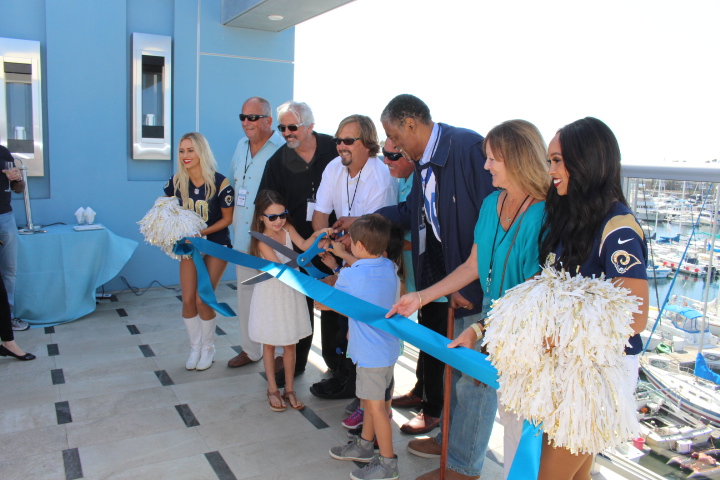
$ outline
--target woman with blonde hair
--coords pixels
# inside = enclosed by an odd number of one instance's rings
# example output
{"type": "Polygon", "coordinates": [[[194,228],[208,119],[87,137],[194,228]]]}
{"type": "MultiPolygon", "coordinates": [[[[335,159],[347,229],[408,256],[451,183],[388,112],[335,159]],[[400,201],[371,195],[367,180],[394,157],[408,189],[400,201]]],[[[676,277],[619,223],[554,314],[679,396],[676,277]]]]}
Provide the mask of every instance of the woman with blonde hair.
{"type": "MultiPolygon", "coordinates": [[[[387,315],[398,313],[408,316],[423,305],[456,291],[478,278],[483,288],[483,300],[482,317],[486,317],[492,301],[501,297],[505,291],[532,277],[539,272],[538,236],[543,222],[544,202],[550,184],[546,148],[541,135],[534,125],[524,120],[510,120],[494,127],[486,136],[483,147],[486,158],[485,168],[491,172],[493,185],[501,190],[488,196],[483,202],[475,229],[474,244],[468,260],[445,278],[429,288],[403,296],[387,315]]],[[[457,405],[452,412],[448,450],[448,479],[479,479],[497,408],[497,392],[464,374],[456,385],[457,405]]],[[[505,473],[507,477],[522,431],[522,420],[500,406],[499,411],[502,424],[505,428],[504,445],[505,473]]],[[[440,433],[438,437],[412,441],[407,445],[410,452],[423,457],[440,457],[440,433]]],[[[484,328],[481,321],[466,329],[449,346],[479,347],[484,328]]],[[[422,476],[418,480],[438,479],[440,473],[437,469],[422,476]]]]}
{"type": "MultiPolygon", "coordinates": [[[[182,208],[193,210],[204,220],[207,226],[199,235],[228,248],[232,248],[228,226],[232,223],[234,202],[234,190],[227,178],[216,172],[217,165],[207,140],[202,134],[194,132],[183,135],[179,143],[177,173],[165,184],[164,191],[167,196],[176,196],[182,208]]],[[[182,293],[182,315],[190,339],[191,353],[186,364],[187,369],[204,370],[210,368],[214,360],[215,311],[204,303],[198,294],[197,273],[192,259],[183,257],[180,261],[180,281],[182,293]]],[[[215,289],[226,268],[228,262],[205,254],[204,262],[215,289]]]]}

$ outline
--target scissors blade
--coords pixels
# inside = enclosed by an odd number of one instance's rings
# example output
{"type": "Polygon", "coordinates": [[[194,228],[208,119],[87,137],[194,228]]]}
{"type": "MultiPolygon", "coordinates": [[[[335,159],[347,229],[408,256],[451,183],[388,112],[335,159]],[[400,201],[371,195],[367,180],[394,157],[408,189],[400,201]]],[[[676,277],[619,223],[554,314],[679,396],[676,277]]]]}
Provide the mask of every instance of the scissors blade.
{"type": "MultiPolygon", "coordinates": [[[[292,259],[284,264],[292,268],[298,268],[297,260],[298,253],[290,249],[284,245],[258,232],[252,231],[249,234],[252,236],[288,257],[292,259]]],[[[253,285],[273,278],[273,276],[265,271],[257,275],[245,280],[240,283],[244,285],[253,285]]]]}

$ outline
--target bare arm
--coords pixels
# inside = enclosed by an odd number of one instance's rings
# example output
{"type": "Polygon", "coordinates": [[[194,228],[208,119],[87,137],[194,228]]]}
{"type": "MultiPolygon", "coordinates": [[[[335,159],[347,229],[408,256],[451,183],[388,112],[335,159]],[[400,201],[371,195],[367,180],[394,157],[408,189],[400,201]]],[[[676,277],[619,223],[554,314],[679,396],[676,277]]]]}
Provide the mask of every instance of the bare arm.
{"type": "Polygon", "coordinates": [[[479,278],[477,267],[477,245],[474,244],[470,255],[466,261],[458,267],[449,275],[439,282],[424,290],[407,294],[402,297],[386,315],[387,319],[396,313],[406,316],[410,315],[421,307],[443,296],[454,293],[471,282],[479,278]]]}
{"type": "Polygon", "coordinates": [[[214,233],[223,229],[227,227],[232,224],[234,209],[234,207],[227,208],[221,208],[222,218],[212,225],[201,231],[200,234],[202,236],[206,236],[209,234],[214,233]]]}
{"type": "Polygon", "coordinates": [[[633,315],[634,321],[631,326],[635,333],[639,333],[643,331],[647,324],[648,316],[649,292],[648,281],[642,279],[622,277],[617,277],[613,279],[613,283],[617,286],[629,289],[630,290],[630,294],[639,297],[642,301],[642,305],[639,306],[640,312],[633,315]]]}
{"type": "Polygon", "coordinates": [[[330,215],[315,210],[313,214],[312,221],[312,226],[314,231],[316,231],[330,227],[329,226],[329,219],[330,215]]]}
{"type": "Polygon", "coordinates": [[[292,242],[299,248],[304,251],[311,247],[317,237],[324,233],[330,236],[333,232],[332,229],[328,228],[319,229],[312,234],[307,240],[302,238],[296,230],[295,228],[290,225],[286,225],[292,242]]]}
{"type": "Polygon", "coordinates": [[[277,263],[282,263],[277,256],[273,248],[266,244],[258,241],[258,248],[263,257],[267,260],[277,263]]]}

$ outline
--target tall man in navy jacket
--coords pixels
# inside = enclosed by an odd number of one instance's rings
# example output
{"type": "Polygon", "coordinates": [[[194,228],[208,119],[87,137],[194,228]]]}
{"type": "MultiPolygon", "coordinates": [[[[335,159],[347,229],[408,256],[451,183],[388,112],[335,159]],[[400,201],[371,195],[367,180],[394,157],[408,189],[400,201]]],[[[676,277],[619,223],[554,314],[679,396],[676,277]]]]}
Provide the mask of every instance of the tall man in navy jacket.
{"type": "MultiPolygon", "coordinates": [[[[411,230],[413,264],[417,289],[421,290],[439,281],[463,263],[469,256],[474,242],[473,233],[482,202],[494,189],[489,171],[484,170],[483,137],[473,131],[433,122],[427,105],[415,96],[404,94],[392,99],[380,117],[387,136],[406,157],[416,162],[416,171],[412,190],[406,201],[396,206],[383,207],[379,213],[411,230]]],[[[469,396],[471,404],[458,404],[454,391],[451,403],[453,421],[450,430],[448,466],[450,478],[477,478],[480,474],[497,406],[495,390],[480,383],[469,396]]],[[[426,417],[440,417],[440,411],[427,412],[427,397],[442,398],[443,363],[422,352],[417,366],[425,378],[418,378],[418,383],[423,383],[423,413],[403,426],[408,433],[416,433],[433,420],[426,417]]],[[[456,334],[472,323],[478,321],[482,306],[483,288],[477,280],[450,296],[450,306],[456,309],[456,334]]],[[[419,322],[439,333],[446,335],[446,316],[444,304],[431,303],[419,311],[419,322]]],[[[410,453],[439,457],[439,433],[436,438],[410,441],[410,453]]],[[[427,474],[422,478],[439,478],[439,470],[427,474]]],[[[418,394],[417,386],[408,396],[418,394]]]]}

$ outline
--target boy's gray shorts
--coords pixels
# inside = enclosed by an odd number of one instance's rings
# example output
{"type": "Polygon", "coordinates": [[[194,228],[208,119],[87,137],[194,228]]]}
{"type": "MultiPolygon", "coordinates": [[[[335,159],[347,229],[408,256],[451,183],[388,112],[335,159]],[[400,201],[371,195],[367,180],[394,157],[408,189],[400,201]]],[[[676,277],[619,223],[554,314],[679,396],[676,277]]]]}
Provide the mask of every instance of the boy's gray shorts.
{"type": "Polygon", "coordinates": [[[392,383],[394,370],[394,365],[386,367],[372,368],[357,367],[356,396],[361,399],[370,400],[386,400],[386,391],[392,383]]]}

